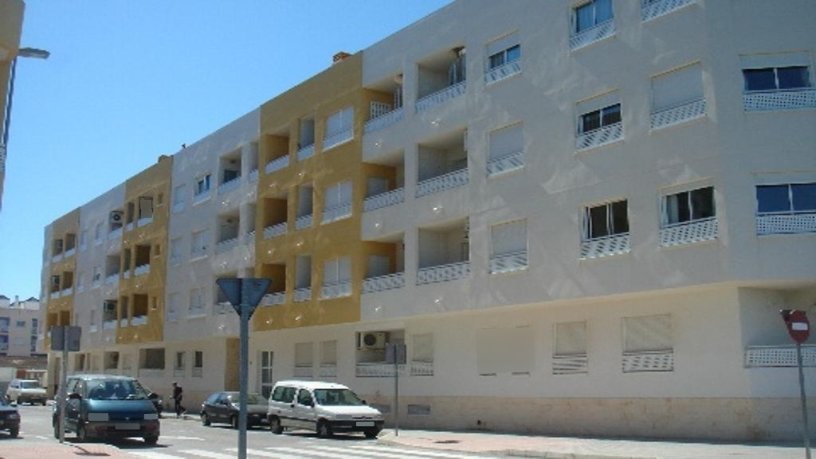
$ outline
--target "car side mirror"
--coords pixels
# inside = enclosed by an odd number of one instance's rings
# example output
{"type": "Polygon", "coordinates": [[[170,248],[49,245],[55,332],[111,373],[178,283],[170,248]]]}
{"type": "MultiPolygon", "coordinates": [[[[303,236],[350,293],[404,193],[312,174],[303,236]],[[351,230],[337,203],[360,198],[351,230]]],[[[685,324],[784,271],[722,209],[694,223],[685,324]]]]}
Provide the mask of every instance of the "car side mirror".
{"type": "Polygon", "coordinates": [[[73,392],[71,393],[69,393],[67,397],[70,400],[81,400],[82,398],[82,397],[79,393],[73,392]]]}

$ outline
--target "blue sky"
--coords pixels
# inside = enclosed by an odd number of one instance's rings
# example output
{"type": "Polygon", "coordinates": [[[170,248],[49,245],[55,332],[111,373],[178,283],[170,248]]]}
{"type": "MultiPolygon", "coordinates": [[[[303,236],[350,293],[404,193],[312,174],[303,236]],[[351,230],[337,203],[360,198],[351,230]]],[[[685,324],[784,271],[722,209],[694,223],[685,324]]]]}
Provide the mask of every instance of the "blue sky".
{"type": "Polygon", "coordinates": [[[447,0],[145,0],[27,0],[21,46],[46,49],[52,53],[48,60],[21,59],[18,63],[0,227],[0,294],[39,297],[44,227],[57,218],[82,205],[154,163],[160,154],[174,154],[183,142],[189,145],[329,66],[334,52],[357,52],[451,2],[447,0]]]}

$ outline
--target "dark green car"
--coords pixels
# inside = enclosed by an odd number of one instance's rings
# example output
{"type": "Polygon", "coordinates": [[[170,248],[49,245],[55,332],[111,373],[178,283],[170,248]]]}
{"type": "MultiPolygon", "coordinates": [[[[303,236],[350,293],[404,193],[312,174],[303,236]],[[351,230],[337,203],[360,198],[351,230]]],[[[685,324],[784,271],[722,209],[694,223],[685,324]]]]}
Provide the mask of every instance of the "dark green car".
{"type": "MultiPolygon", "coordinates": [[[[159,416],[147,392],[135,378],[115,375],[76,375],[68,378],[67,385],[66,416],[64,430],[68,432],[74,432],[80,441],[87,441],[93,439],[116,439],[141,436],[148,445],[156,445],[160,434],[159,416]]],[[[57,439],[60,435],[58,424],[58,405],[56,405],[53,417],[54,434],[57,439]]]]}
{"type": "Polygon", "coordinates": [[[16,438],[19,434],[20,420],[20,416],[16,406],[16,404],[11,404],[4,398],[0,398],[0,431],[6,430],[12,438],[16,438]]]}

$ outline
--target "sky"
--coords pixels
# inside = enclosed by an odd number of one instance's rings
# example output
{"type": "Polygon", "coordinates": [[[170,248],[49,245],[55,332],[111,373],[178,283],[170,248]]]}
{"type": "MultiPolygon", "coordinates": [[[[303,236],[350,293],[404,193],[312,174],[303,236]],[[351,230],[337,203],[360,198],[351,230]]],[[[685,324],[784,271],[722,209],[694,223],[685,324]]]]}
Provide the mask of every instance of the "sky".
{"type": "Polygon", "coordinates": [[[175,154],[183,144],[192,144],[277,95],[330,66],[332,57],[337,51],[358,52],[448,4],[450,0],[52,0],[25,0],[26,5],[21,46],[48,50],[52,55],[46,60],[26,58],[18,60],[2,208],[0,212],[0,294],[23,299],[40,295],[44,227],[56,219],[83,205],[154,163],[161,154],[175,154]]]}

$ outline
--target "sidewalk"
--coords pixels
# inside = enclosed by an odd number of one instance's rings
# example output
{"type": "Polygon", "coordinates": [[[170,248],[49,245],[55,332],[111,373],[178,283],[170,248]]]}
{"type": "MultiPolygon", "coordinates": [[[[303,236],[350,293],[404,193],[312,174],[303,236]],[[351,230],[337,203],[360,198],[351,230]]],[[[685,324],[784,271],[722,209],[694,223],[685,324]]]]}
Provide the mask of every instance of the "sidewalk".
{"type": "Polygon", "coordinates": [[[563,459],[593,459],[620,458],[643,459],[649,458],[684,459],[752,458],[761,459],[800,459],[806,456],[802,444],[765,443],[749,444],[730,443],[712,443],[658,440],[626,440],[518,435],[474,432],[457,432],[410,430],[400,430],[398,437],[389,429],[380,434],[378,442],[395,445],[461,452],[479,453],[494,456],[563,459]]]}
{"type": "Polygon", "coordinates": [[[23,440],[4,439],[0,445],[0,459],[44,459],[102,457],[106,459],[133,459],[134,456],[111,445],[100,443],[74,444],[69,441],[63,444],[42,442],[30,443],[23,440]]]}

